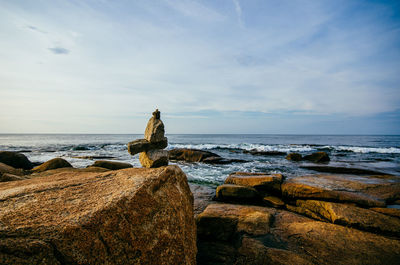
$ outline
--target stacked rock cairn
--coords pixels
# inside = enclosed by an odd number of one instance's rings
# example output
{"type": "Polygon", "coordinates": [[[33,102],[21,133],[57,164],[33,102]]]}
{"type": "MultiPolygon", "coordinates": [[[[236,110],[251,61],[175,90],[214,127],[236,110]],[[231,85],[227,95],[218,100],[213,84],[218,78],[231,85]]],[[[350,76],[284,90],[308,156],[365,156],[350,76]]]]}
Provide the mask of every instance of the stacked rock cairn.
{"type": "Polygon", "coordinates": [[[145,139],[139,139],[128,143],[128,151],[132,156],[140,152],[139,158],[141,165],[148,168],[154,168],[168,165],[168,151],[162,149],[167,148],[168,142],[167,137],[164,136],[165,132],[163,123],[160,118],[160,112],[157,108],[152,114],[153,115],[148,122],[145,131],[145,139]]]}

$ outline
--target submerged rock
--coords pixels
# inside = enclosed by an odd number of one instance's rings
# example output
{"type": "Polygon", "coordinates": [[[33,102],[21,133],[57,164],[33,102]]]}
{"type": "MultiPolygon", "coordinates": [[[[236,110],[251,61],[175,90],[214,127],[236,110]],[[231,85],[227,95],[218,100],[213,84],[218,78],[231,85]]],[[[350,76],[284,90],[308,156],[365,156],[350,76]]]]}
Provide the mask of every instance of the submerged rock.
{"type": "Polygon", "coordinates": [[[0,188],[0,260],[2,264],[196,264],[196,230],[193,215],[193,198],[187,183],[187,178],[177,165],[155,169],[128,169],[103,173],[63,172],[43,177],[15,182],[1,183],[0,188]]]}
{"type": "Polygon", "coordinates": [[[72,166],[69,162],[64,159],[60,158],[54,158],[32,169],[33,172],[42,172],[48,170],[56,169],[61,168],[72,167],[72,166]]]}
{"type": "Polygon", "coordinates": [[[15,168],[21,168],[27,170],[31,169],[33,168],[32,164],[24,154],[16,152],[6,151],[0,151],[0,162],[15,168]]]}
{"type": "Polygon", "coordinates": [[[132,168],[133,167],[131,164],[122,162],[109,161],[99,160],[100,161],[96,161],[89,167],[99,167],[108,169],[112,170],[116,170],[128,168],[132,168]]]}

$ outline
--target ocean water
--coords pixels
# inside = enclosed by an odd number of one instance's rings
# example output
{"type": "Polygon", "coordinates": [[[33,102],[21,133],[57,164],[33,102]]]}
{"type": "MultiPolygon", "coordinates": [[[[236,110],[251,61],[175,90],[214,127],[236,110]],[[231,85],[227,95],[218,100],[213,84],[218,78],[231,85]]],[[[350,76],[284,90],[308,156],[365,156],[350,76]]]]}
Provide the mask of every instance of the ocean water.
{"type": "MultiPolygon", "coordinates": [[[[297,152],[304,155],[319,151],[324,151],[328,153],[331,159],[328,165],[354,167],[375,170],[400,176],[400,136],[382,136],[308,135],[214,135],[209,134],[203,135],[176,135],[167,135],[169,142],[167,149],[178,148],[192,148],[210,151],[230,159],[241,159],[247,161],[243,163],[234,163],[226,165],[212,165],[200,163],[190,163],[180,162],[171,164],[178,164],[187,175],[190,182],[203,183],[209,185],[217,185],[223,182],[230,173],[237,171],[276,173],[281,173],[288,177],[293,176],[316,173],[315,171],[299,168],[305,163],[297,163],[286,160],[284,156],[257,156],[246,153],[242,151],[255,149],[261,151],[297,152]]],[[[81,168],[92,164],[96,159],[92,157],[107,157],[100,160],[111,160],[131,163],[134,167],[140,167],[138,155],[132,156],[127,152],[127,143],[138,138],[143,138],[143,135],[126,135],[72,134],[0,134],[0,150],[19,151],[23,153],[33,162],[44,162],[56,157],[61,157],[67,160],[75,167],[81,168]]]]}

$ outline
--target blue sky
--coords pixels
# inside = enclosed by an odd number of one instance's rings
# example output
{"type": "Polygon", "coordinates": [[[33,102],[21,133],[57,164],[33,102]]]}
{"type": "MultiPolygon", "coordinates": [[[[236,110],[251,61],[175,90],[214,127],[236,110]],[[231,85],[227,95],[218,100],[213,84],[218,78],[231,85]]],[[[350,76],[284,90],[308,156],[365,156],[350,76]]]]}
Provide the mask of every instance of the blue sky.
{"type": "Polygon", "coordinates": [[[153,110],[159,107],[168,133],[247,133],[332,134],[400,134],[400,1],[370,1],[278,0],[272,1],[234,0],[206,1],[194,0],[124,1],[118,0],[76,1],[10,1],[0,0],[0,133],[142,133],[153,110]]]}

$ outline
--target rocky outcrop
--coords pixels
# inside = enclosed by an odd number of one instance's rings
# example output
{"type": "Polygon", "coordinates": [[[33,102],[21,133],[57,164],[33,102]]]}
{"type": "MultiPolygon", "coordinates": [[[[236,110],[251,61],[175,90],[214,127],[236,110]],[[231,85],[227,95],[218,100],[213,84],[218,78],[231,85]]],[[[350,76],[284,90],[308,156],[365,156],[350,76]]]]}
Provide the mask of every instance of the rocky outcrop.
{"type": "Polygon", "coordinates": [[[132,156],[140,152],[139,160],[143,167],[151,168],[164,166],[168,165],[168,152],[161,149],[167,148],[168,143],[168,139],[163,135],[165,134],[164,125],[160,118],[160,113],[157,108],[156,111],[152,113],[152,118],[148,121],[147,126],[145,130],[145,139],[139,139],[128,143],[128,151],[132,156]]]}
{"type": "Polygon", "coordinates": [[[89,167],[99,167],[108,169],[112,170],[116,170],[128,168],[132,168],[133,167],[131,164],[127,163],[112,161],[98,160],[100,161],[96,161],[89,167]]]}
{"type": "Polygon", "coordinates": [[[208,206],[204,212],[197,217],[196,221],[198,229],[198,264],[332,264],[332,261],[336,264],[397,264],[400,256],[400,241],[395,238],[391,238],[338,225],[317,221],[286,211],[263,207],[223,204],[213,204],[208,206]]]}
{"type": "Polygon", "coordinates": [[[23,169],[28,170],[33,168],[32,164],[24,154],[16,152],[6,151],[0,151],[0,162],[15,168],[19,168],[23,169]]]}
{"type": "Polygon", "coordinates": [[[256,149],[253,149],[249,150],[243,150],[243,153],[247,153],[252,155],[267,156],[283,156],[287,154],[286,152],[274,151],[261,151],[256,149]]]}
{"type": "Polygon", "coordinates": [[[102,173],[84,172],[77,173],[66,170],[55,174],[14,182],[0,183],[0,263],[5,264],[195,264],[196,250],[196,232],[193,214],[193,198],[188,186],[185,174],[176,165],[154,169],[127,169],[102,173]]]}
{"type": "Polygon", "coordinates": [[[294,161],[296,162],[301,161],[303,157],[302,156],[301,154],[297,153],[291,153],[287,155],[286,158],[288,160],[294,161]]]}
{"type": "Polygon", "coordinates": [[[370,208],[370,210],[371,210],[391,216],[400,218],[400,209],[398,208],[370,208]]]}
{"type": "Polygon", "coordinates": [[[236,201],[244,203],[246,202],[249,203],[256,203],[260,198],[260,196],[256,189],[253,188],[248,186],[244,186],[231,184],[225,184],[218,186],[216,190],[216,200],[228,202],[231,201],[236,201]]]}
{"type": "Polygon", "coordinates": [[[13,175],[20,176],[25,175],[26,173],[25,171],[21,169],[17,169],[8,165],[4,164],[5,163],[0,163],[0,175],[5,173],[13,175]]]}
{"type": "Polygon", "coordinates": [[[247,172],[236,172],[230,174],[226,179],[224,183],[227,184],[233,184],[252,187],[262,192],[265,191],[269,191],[276,192],[280,193],[281,189],[281,184],[284,179],[284,177],[280,174],[253,173],[247,172]]]}
{"type": "Polygon", "coordinates": [[[169,150],[169,159],[175,161],[197,162],[203,162],[205,159],[210,158],[220,158],[220,156],[214,153],[207,151],[199,150],[195,149],[177,148],[179,149],[175,149],[169,150]]]}
{"type": "Polygon", "coordinates": [[[72,167],[72,166],[69,162],[64,159],[60,158],[54,158],[32,169],[33,172],[42,172],[48,170],[56,169],[61,168],[72,167]]]}
{"type": "Polygon", "coordinates": [[[316,152],[309,155],[304,156],[303,159],[311,162],[318,163],[328,162],[331,160],[326,152],[316,152]]]}

